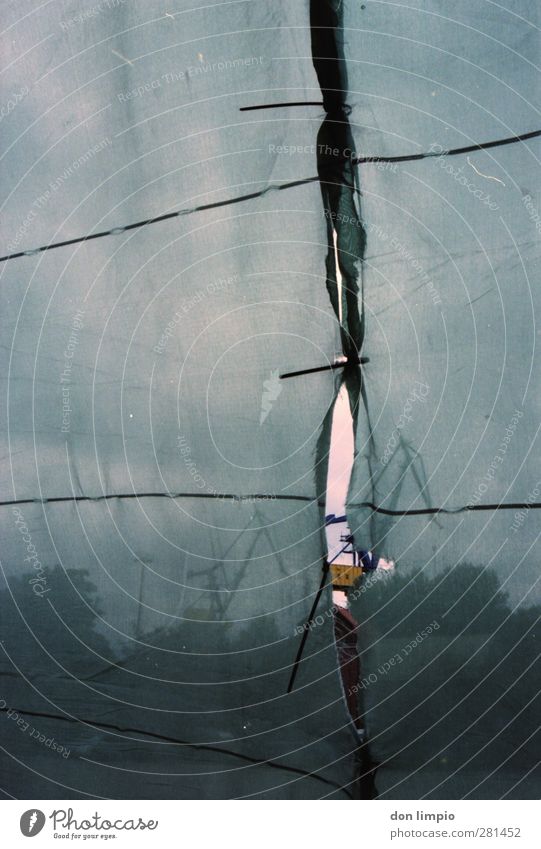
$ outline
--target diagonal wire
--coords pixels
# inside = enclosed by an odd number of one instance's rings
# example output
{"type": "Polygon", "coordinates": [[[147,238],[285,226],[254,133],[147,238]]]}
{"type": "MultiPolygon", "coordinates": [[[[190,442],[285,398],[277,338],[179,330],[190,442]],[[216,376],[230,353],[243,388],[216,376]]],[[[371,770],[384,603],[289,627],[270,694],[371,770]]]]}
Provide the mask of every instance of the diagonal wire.
{"type": "MultiPolygon", "coordinates": [[[[125,225],[116,227],[96,233],[44,245],[36,248],[10,253],[0,257],[0,263],[26,256],[32,256],[49,250],[68,246],[123,233],[135,229],[141,228],[186,215],[218,208],[264,196],[268,192],[274,190],[282,190],[318,181],[319,177],[315,176],[278,185],[271,185],[262,190],[237,197],[186,209],[178,210],[125,225]]],[[[442,156],[452,156],[522,142],[541,136],[541,129],[519,135],[454,149],[396,156],[364,156],[352,160],[353,165],[387,162],[398,162],[413,161],[442,156]]]]}

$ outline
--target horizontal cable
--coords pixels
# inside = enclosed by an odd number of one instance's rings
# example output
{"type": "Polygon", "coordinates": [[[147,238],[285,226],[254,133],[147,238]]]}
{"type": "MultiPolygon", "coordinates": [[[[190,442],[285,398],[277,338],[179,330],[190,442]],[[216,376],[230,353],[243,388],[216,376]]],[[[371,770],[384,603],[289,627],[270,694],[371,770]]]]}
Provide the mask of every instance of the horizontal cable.
{"type": "MultiPolygon", "coordinates": [[[[218,208],[237,203],[262,197],[269,191],[286,189],[318,181],[319,177],[315,176],[275,186],[269,186],[260,191],[213,203],[201,205],[193,208],[179,210],[146,219],[127,225],[114,227],[110,229],[54,243],[50,243],[36,248],[11,253],[0,257],[0,263],[25,256],[33,256],[52,249],[69,246],[113,235],[118,235],[122,233],[186,215],[218,208]]],[[[352,163],[357,165],[384,162],[395,162],[414,161],[437,156],[451,156],[520,142],[540,136],[541,129],[520,135],[498,140],[476,144],[470,146],[437,152],[430,151],[424,153],[399,156],[367,156],[353,159],[352,163]]]]}
{"type": "Polygon", "coordinates": [[[354,365],[364,365],[371,361],[368,357],[362,357],[359,359],[347,359],[344,361],[316,367],[291,372],[279,375],[280,379],[286,379],[331,370],[336,370],[354,365]]]}
{"type": "MultiPolygon", "coordinates": [[[[261,494],[240,495],[228,493],[211,493],[189,492],[170,493],[164,492],[135,492],[129,493],[104,494],[97,496],[65,496],[19,499],[0,501],[0,507],[27,504],[41,504],[84,501],[97,502],[105,500],[150,498],[185,499],[196,498],[222,500],[238,502],[248,501],[257,501],[268,502],[281,500],[286,501],[297,501],[307,503],[315,503],[322,508],[326,505],[324,501],[318,501],[308,496],[275,494],[277,495],[261,494]]],[[[444,514],[454,515],[464,512],[482,511],[532,509],[541,509],[541,502],[518,502],[468,505],[453,509],[441,507],[431,507],[401,510],[393,510],[378,506],[371,502],[362,502],[350,506],[356,508],[368,508],[377,513],[390,516],[410,516],[444,514]]],[[[347,522],[347,516],[339,516],[327,521],[327,524],[347,522]]]]}
{"type": "MultiPolygon", "coordinates": [[[[371,502],[364,502],[357,504],[352,504],[351,507],[360,508],[366,507],[377,513],[390,516],[413,516],[424,515],[447,514],[452,515],[464,512],[483,511],[530,509],[541,509],[541,502],[521,502],[486,504],[468,505],[454,509],[439,507],[429,508],[431,507],[406,510],[393,510],[381,507],[376,505],[371,502]]],[[[343,517],[345,522],[347,517],[343,517]]],[[[337,518],[335,522],[340,521],[337,518]]]]}
{"type": "Polygon", "coordinates": [[[294,102],[286,102],[266,104],[261,104],[250,106],[240,107],[239,111],[243,112],[267,109],[282,107],[312,106],[323,107],[323,103],[320,101],[298,101],[294,102]]]}
{"type": "Polygon", "coordinates": [[[268,502],[281,500],[286,501],[298,501],[308,503],[316,503],[320,506],[324,506],[324,501],[317,501],[309,496],[274,494],[259,494],[241,495],[226,493],[181,492],[177,493],[159,492],[136,492],[130,493],[103,494],[98,496],[83,495],[79,496],[63,496],[19,499],[0,501],[0,506],[12,506],[24,504],[41,504],[84,501],[97,502],[105,500],[124,499],[155,498],[181,499],[200,498],[239,502],[248,501],[257,501],[268,502]]]}
{"type": "Polygon", "coordinates": [[[478,143],[468,146],[446,150],[424,152],[424,153],[404,155],[400,156],[366,156],[353,159],[353,164],[368,164],[374,162],[393,162],[414,161],[432,157],[447,156],[452,156],[502,146],[513,144],[537,137],[541,136],[541,129],[523,134],[502,139],[482,143],[478,143]]]}
{"type": "Polygon", "coordinates": [[[16,252],[0,257],[0,262],[27,256],[33,256],[49,250],[81,243],[113,235],[119,235],[125,232],[198,212],[206,211],[258,198],[273,190],[281,190],[299,186],[307,183],[316,182],[319,178],[315,176],[277,185],[271,185],[260,191],[224,200],[175,211],[126,225],[116,227],[96,233],[73,238],[59,242],[46,244],[37,248],[16,252]]]}

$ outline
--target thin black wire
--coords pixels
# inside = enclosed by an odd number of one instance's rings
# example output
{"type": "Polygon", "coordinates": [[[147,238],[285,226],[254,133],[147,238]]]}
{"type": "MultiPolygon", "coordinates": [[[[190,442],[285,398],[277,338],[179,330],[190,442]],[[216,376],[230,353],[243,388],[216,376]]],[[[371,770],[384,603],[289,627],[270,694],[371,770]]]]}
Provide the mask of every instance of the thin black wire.
{"type": "Polygon", "coordinates": [[[414,161],[427,158],[443,156],[453,156],[490,148],[512,144],[541,136],[541,130],[538,130],[507,138],[491,141],[448,150],[432,151],[416,154],[400,156],[370,156],[360,157],[352,160],[354,164],[365,164],[373,162],[391,162],[414,161]]]}
{"type": "MultiPolygon", "coordinates": [[[[25,256],[32,256],[49,250],[81,243],[113,235],[117,235],[135,229],[140,228],[189,214],[217,208],[261,197],[271,190],[282,190],[318,181],[319,177],[315,176],[275,186],[268,186],[264,190],[217,202],[198,206],[193,208],[180,210],[164,214],[126,225],[117,227],[91,234],[41,246],[37,248],[11,253],[0,257],[0,263],[25,256]]],[[[512,144],[541,136],[541,130],[537,130],[511,137],[449,150],[435,151],[399,156],[369,156],[361,157],[351,160],[354,165],[377,163],[415,161],[427,158],[442,156],[451,156],[512,144]]]]}
{"type": "MultiPolygon", "coordinates": [[[[209,751],[227,755],[255,765],[264,765],[298,775],[312,778],[344,792],[351,799],[351,794],[343,787],[313,771],[310,772],[269,759],[261,759],[223,747],[204,743],[195,743],[164,735],[154,732],[133,727],[127,727],[95,720],[89,721],[66,715],[32,711],[22,708],[11,708],[17,714],[75,724],[81,724],[96,730],[103,730],[107,733],[112,732],[118,732],[122,734],[137,734],[142,736],[137,738],[127,737],[137,742],[144,742],[155,739],[172,745],[204,751],[209,751]]],[[[0,708],[0,713],[7,713],[10,708],[0,708]]]]}
{"type": "Polygon", "coordinates": [[[294,102],[286,102],[266,104],[259,104],[257,105],[240,107],[239,111],[243,112],[267,109],[282,107],[312,106],[324,107],[322,101],[296,101],[294,102]]]}
{"type": "Polygon", "coordinates": [[[310,626],[313,620],[327,582],[327,578],[329,573],[330,564],[325,560],[323,566],[321,580],[313,603],[307,619],[303,627],[303,633],[295,659],[293,665],[287,689],[288,694],[292,692],[303,653],[310,629],[310,626]]]}
{"type": "Polygon", "coordinates": [[[528,502],[484,504],[468,505],[454,509],[440,507],[428,508],[422,508],[406,510],[393,510],[377,506],[371,502],[362,502],[362,503],[350,506],[357,507],[366,507],[377,513],[390,516],[414,516],[444,514],[452,515],[464,512],[485,511],[531,509],[541,509],[541,502],[527,503],[528,502]]]}
{"type": "MultiPolygon", "coordinates": [[[[314,499],[308,496],[275,494],[254,494],[242,495],[227,493],[180,492],[175,493],[163,492],[135,492],[129,493],[104,494],[95,496],[86,495],[74,496],[64,496],[18,499],[0,501],[0,506],[12,506],[24,504],[43,504],[63,502],[82,502],[86,501],[95,502],[107,500],[122,499],[164,498],[173,499],[208,498],[212,499],[243,502],[248,501],[273,501],[277,500],[292,501],[299,501],[307,503],[314,503],[314,499]]],[[[318,506],[324,506],[324,501],[317,501],[318,506]]]]}
{"type": "MultiPolygon", "coordinates": [[[[130,493],[103,494],[96,496],[83,495],[79,496],[64,496],[18,499],[0,501],[0,507],[30,504],[40,504],[89,501],[94,502],[105,500],[124,499],[162,498],[174,499],[205,498],[242,502],[247,501],[273,501],[277,500],[294,501],[309,503],[316,503],[314,499],[308,496],[275,494],[277,495],[259,494],[240,495],[228,493],[211,493],[189,492],[174,493],[160,492],[136,492],[130,493]]],[[[377,513],[390,516],[416,516],[442,514],[452,515],[464,512],[531,509],[541,509],[541,502],[522,502],[500,503],[468,505],[453,509],[439,507],[398,510],[393,510],[381,507],[369,501],[350,505],[355,508],[368,508],[377,513]]],[[[335,517],[332,523],[347,522],[347,517],[335,517]]],[[[316,501],[319,507],[325,506],[324,501],[316,501]]]]}
{"type": "Polygon", "coordinates": [[[210,210],[261,197],[271,190],[281,190],[298,186],[319,180],[316,176],[274,186],[268,186],[262,190],[237,197],[171,212],[123,226],[114,227],[108,230],[41,246],[37,248],[16,252],[0,257],[0,262],[27,256],[32,256],[45,251],[80,243],[112,235],[117,235],[132,230],[197,212],[210,210]]]}
{"type": "Polygon", "coordinates": [[[346,544],[330,561],[324,559],[321,581],[309,614],[307,619],[303,627],[303,634],[292,669],[287,691],[288,695],[292,691],[304,650],[311,624],[314,618],[326,584],[330,567],[342,553],[344,553],[351,543],[350,539],[346,544]]]}
{"type": "Polygon", "coordinates": [[[320,366],[286,373],[279,375],[280,379],[286,379],[331,370],[336,370],[354,365],[364,365],[371,361],[368,357],[362,357],[354,360],[350,359],[343,362],[329,364],[324,366],[320,366]]]}

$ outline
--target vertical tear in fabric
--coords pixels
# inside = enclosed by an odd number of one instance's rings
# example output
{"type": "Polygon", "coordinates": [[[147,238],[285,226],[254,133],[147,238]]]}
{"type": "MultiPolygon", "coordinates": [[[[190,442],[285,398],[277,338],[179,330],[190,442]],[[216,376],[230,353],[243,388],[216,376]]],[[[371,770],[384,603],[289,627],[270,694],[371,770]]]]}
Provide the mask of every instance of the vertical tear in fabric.
{"type": "Polygon", "coordinates": [[[341,340],[344,355],[349,359],[358,359],[363,339],[363,323],[361,267],[366,244],[366,235],[361,219],[359,204],[360,191],[352,152],[355,148],[348,116],[349,109],[346,100],[348,86],[343,46],[342,2],[319,2],[312,0],[310,7],[312,51],[313,61],[321,88],[326,116],[321,125],[317,137],[317,165],[327,230],[326,284],[332,306],[341,326],[341,340]]]}

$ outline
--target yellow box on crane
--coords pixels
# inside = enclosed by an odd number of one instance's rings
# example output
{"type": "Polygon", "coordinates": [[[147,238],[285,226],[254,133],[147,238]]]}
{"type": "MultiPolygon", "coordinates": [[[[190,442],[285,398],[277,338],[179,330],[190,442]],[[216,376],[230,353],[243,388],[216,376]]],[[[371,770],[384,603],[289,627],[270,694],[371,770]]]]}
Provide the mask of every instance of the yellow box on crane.
{"type": "Polygon", "coordinates": [[[362,575],[363,570],[361,566],[355,566],[348,564],[333,563],[330,568],[331,570],[332,585],[336,589],[344,587],[353,587],[362,575]]]}

